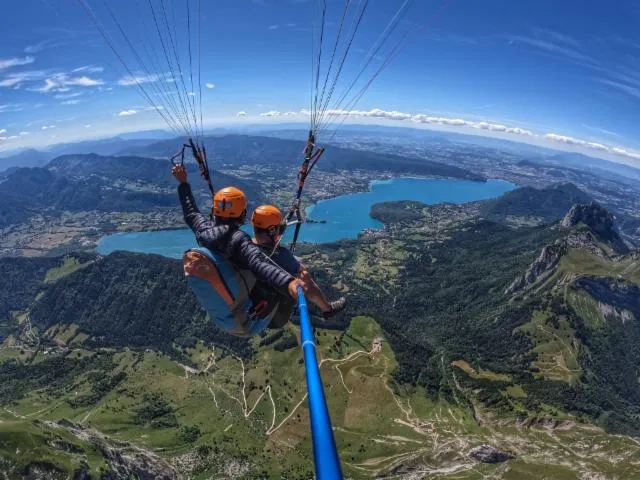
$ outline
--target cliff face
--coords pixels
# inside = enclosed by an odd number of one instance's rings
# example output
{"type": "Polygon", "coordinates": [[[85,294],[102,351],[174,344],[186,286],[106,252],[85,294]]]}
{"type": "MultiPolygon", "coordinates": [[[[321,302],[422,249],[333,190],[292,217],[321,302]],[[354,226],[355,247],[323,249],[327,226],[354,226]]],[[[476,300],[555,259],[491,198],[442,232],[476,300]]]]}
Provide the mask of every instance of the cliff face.
{"type": "Polygon", "coordinates": [[[524,274],[516,278],[504,293],[509,294],[514,293],[535,283],[551,275],[560,261],[561,257],[566,253],[567,247],[565,241],[556,241],[554,244],[546,246],[543,248],[538,258],[532,263],[524,274]]]}
{"type": "Polygon", "coordinates": [[[582,277],[575,280],[574,285],[587,291],[599,304],[601,312],[606,319],[617,320],[621,321],[623,324],[629,321],[637,321],[640,317],[640,286],[621,280],[611,278],[589,277],[582,277]]]}
{"type": "Polygon", "coordinates": [[[594,201],[589,204],[579,204],[573,205],[569,211],[564,217],[562,221],[562,227],[569,228],[576,225],[581,222],[586,225],[595,232],[600,233],[610,233],[613,229],[614,222],[613,215],[594,201]]]}

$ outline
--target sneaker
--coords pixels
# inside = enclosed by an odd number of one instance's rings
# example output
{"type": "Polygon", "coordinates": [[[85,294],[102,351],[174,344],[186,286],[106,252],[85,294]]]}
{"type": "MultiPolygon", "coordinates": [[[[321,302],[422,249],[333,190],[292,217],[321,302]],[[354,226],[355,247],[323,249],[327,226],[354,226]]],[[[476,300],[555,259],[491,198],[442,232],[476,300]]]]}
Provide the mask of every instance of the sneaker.
{"type": "Polygon", "coordinates": [[[339,313],[345,309],[346,305],[346,301],[345,297],[341,297],[334,301],[330,302],[330,310],[323,313],[324,318],[329,318],[339,313]]]}

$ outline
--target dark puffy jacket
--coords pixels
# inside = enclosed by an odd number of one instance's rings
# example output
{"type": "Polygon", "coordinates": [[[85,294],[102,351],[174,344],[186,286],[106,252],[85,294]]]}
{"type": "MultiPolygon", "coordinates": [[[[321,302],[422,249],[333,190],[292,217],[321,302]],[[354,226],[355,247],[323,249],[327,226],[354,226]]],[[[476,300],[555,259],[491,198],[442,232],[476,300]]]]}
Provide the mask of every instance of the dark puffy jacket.
{"type": "Polygon", "coordinates": [[[184,215],[185,221],[195,234],[197,242],[201,246],[221,254],[237,267],[251,271],[258,279],[285,293],[288,285],[295,278],[284,270],[270,261],[268,257],[253,243],[249,235],[239,229],[237,225],[232,225],[217,223],[202,215],[199,210],[189,184],[184,182],[177,188],[184,215]]]}

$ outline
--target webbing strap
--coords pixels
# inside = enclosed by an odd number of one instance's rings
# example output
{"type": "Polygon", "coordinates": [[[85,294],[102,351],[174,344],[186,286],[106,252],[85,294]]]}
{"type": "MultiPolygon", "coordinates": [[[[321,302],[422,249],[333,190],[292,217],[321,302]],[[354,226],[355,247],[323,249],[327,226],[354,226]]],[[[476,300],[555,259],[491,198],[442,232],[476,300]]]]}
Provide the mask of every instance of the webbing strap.
{"type": "Polygon", "coordinates": [[[324,152],[324,148],[315,147],[315,136],[311,130],[304,151],[305,157],[298,174],[298,187],[294,201],[283,223],[287,225],[295,215],[296,223],[294,234],[291,244],[289,248],[293,252],[296,246],[303,220],[300,208],[301,198],[307,177],[313,169],[319,159],[324,152]]]}
{"type": "Polygon", "coordinates": [[[192,138],[188,138],[188,143],[184,143],[179,151],[171,157],[171,163],[175,166],[184,164],[185,149],[190,149],[194,158],[196,161],[200,170],[200,174],[205,181],[211,193],[212,197],[215,193],[212,180],[210,176],[207,158],[206,150],[204,146],[201,147],[194,142],[192,138]]]}

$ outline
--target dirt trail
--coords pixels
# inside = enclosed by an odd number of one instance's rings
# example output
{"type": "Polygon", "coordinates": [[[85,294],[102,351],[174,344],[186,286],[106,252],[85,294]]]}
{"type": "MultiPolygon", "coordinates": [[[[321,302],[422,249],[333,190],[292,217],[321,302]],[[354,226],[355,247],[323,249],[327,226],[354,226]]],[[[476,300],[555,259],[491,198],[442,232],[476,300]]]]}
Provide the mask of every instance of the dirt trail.
{"type": "MultiPolygon", "coordinates": [[[[239,356],[232,355],[233,358],[238,361],[241,367],[242,389],[241,387],[242,399],[230,393],[220,385],[216,385],[215,380],[215,372],[210,372],[210,368],[215,365],[215,352],[213,352],[206,368],[199,370],[185,365],[179,364],[185,371],[185,375],[187,378],[189,373],[193,374],[206,373],[210,375],[211,380],[211,384],[208,388],[213,397],[215,406],[220,409],[215,393],[216,388],[220,389],[223,393],[236,402],[241,408],[245,419],[249,419],[260,403],[268,395],[271,404],[272,412],[272,419],[271,424],[266,429],[265,434],[269,436],[276,432],[282,427],[294,416],[298,409],[307,399],[306,392],[301,399],[283,419],[276,426],[277,409],[275,401],[273,397],[271,385],[267,385],[263,392],[261,393],[250,408],[247,401],[246,387],[246,370],[244,362],[239,356]]],[[[372,356],[381,351],[381,339],[376,339],[373,343],[370,351],[359,350],[342,359],[324,358],[318,364],[320,369],[325,364],[335,364],[335,368],[339,371],[344,387],[348,393],[353,393],[347,386],[340,370],[339,366],[363,356],[372,356]]]]}

